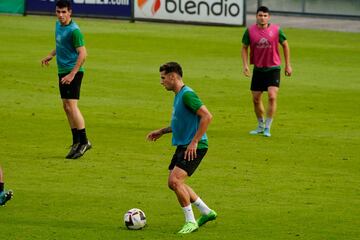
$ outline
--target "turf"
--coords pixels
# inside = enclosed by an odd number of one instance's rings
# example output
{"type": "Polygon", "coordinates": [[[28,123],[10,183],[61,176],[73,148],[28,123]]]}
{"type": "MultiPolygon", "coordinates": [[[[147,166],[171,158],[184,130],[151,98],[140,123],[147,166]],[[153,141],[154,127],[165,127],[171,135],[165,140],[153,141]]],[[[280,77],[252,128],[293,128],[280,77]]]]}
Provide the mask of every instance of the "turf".
{"type": "Polygon", "coordinates": [[[40,67],[40,60],[54,48],[54,17],[25,16],[1,16],[0,21],[0,120],[0,163],[4,169],[6,186],[14,190],[16,197],[0,210],[0,227],[1,239],[67,239],[173,239],[183,223],[183,215],[174,195],[167,187],[167,166],[174,150],[170,145],[171,136],[165,136],[155,143],[145,142],[148,131],[169,125],[173,94],[165,91],[159,83],[158,66],[164,62],[174,60],[183,64],[185,82],[195,90],[215,117],[208,131],[210,149],[204,161],[189,183],[219,215],[217,220],[201,227],[199,231],[183,238],[190,239],[306,239],[321,240],[358,239],[360,232],[360,165],[359,160],[360,138],[360,84],[359,75],[360,49],[358,45],[360,34],[290,29],[284,29],[290,43],[294,73],[291,78],[283,77],[278,101],[278,112],[273,125],[271,138],[249,135],[248,131],[256,126],[249,90],[249,79],[242,76],[240,53],[243,28],[177,25],[92,19],[76,19],[84,34],[89,55],[81,94],[80,107],[85,118],[88,135],[95,147],[77,162],[64,159],[71,141],[70,133],[58,93],[55,61],[47,68],[40,67]],[[123,214],[129,209],[136,207],[145,210],[149,225],[142,231],[128,231],[123,224],[123,214]]]}

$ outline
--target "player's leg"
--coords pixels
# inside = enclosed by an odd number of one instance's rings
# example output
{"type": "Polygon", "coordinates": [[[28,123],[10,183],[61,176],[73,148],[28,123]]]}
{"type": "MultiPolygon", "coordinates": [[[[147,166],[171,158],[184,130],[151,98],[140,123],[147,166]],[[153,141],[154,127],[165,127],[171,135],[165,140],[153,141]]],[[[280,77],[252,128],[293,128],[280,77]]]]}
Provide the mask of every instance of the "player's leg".
{"type": "Polygon", "coordinates": [[[202,149],[197,149],[197,157],[191,161],[184,159],[184,154],[187,148],[178,147],[175,153],[169,166],[170,173],[169,177],[168,186],[176,193],[179,202],[183,209],[185,216],[186,222],[182,229],[178,233],[189,233],[194,231],[198,229],[198,225],[195,219],[191,206],[191,202],[198,200],[198,195],[185,183],[186,179],[192,175],[195,171],[201,162],[201,161],[206,154],[208,148],[202,149]]]}
{"type": "Polygon", "coordinates": [[[251,90],[252,96],[252,100],[255,114],[258,122],[258,127],[254,130],[250,131],[250,134],[256,135],[255,134],[263,133],[264,127],[264,122],[265,110],[262,99],[262,93],[266,90],[266,86],[263,79],[264,78],[264,74],[263,72],[254,70],[253,73],[250,90],[251,90]]]}
{"type": "Polygon", "coordinates": [[[67,158],[73,158],[81,144],[85,144],[88,142],[86,137],[85,126],[85,122],[83,117],[78,107],[78,100],[76,99],[62,99],[63,103],[63,107],[67,117],[72,133],[73,139],[73,143],[71,148],[70,151],[66,157],[67,158]]]}
{"type": "Polygon", "coordinates": [[[265,114],[265,111],[264,106],[262,100],[262,92],[260,91],[252,91],[252,98],[254,107],[254,111],[257,118],[258,119],[263,119],[265,114]]]}
{"type": "Polygon", "coordinates": [[[63,103],[63,108],[66,114],[70,128],[71,128],[73,142],[69,152],[66,156],[66,158],[71,159],[72,157],[75,153],[80,143],[80,139],[79,135],[78,130],[74,121],[73,122],[72,114],[72,110],[70,102],[70,99],[62,99],[63,103]]]}
{"type": "Polygon", "coordinates": [[[85,122],[83,117],[78,107],[78,100],[76,99],[62,99],[63,103],[63,107],[67,117],[69,124],[71,128],[81,129],[85,128],[85,122]]]}
{"type": "Polygon", "coordinates": [[[280,69],[275,69],[266,73],[267,74],[266,78],[268,79],[268,85],[267,89],[268,93],[268,104],[267,115],[265,123],[264,136],[269,137],[271,136],[270,129],[271,129],[271,125],[277,109],[277,97],[279,89],[280,83],[280,69]]]}
{"type": "Polygon", "coordinates": [[[188,177],[187,172],[180,168],[176,166],[175,166],[173,170],[172,169],[169,175],[168,182],[168,184],[169,188],[174,191],[181,206],[183,210],[185,217],[185,224],[179,232],[179,233],[183,234],[190,233],[198,229],[198,225],[195,219],[194,215],[190,201],[190,195],[186,186],[185,181],[188,177]]]}
{"type": "Polygon", "coordinates": [[[87,150],[91,148],[91,145],[87,138],[85,128],[85,122],[83,117],[78,106],[78,101],[80,97],[80,92],[81,84],[83,76],[83,72],[78,72],[70,84],[61,84],[61,78],[68,74],[59,74],[59,87],[61,96],[63,103],[63,107],[65,112],[72,132],[73,138],[73,143],[69,153],[65,158],[70,158],[75,159],[82,156],[87,150]]]}
{"type": "Polygon", "coordinates": [[[75,121],[74,116],[77,106],[77,102],[79,98],[80,94],[80,90],[83,73],[79,71],[75,76],[70,84],[62,84],[60,80],[68,74],[68,73],[59,74],[59,88],[64,110],[68,120],[69,125],[71,129],[73,142],[71,148],[69,152],[66,156],[66,158],[71,159],[76,152],[80,144],[80,138],[77,126],[77,122],[75,121]]]}
{"type": "Polygon", "coordinates": [[[79,145],[72,157],[74,159],[75,159],[82,156],[85,152],[91,148],[91,144],[88,140],[86,134],[85,126],[85,122],[83,116],[80,111],[78,107],[78,100],[76,99],[63,99],[64,103],[64,108],[69,121],[70,126],[72,129],[76,127],[79,140],[79,145]]]}
{"type": "Polygon", "coordinates": [[[206,150],[202,151],[204,154],[199,153],[193,161],[188,161],[184,159],[186,148],[178,147],[177,148],[170,163],[169,168],[170,172],[168,180],[168,184],[169,188],[173,190],[176,195],[184,213],[185,217],[185,224],[178,233],[183,234],[190,233],[198,229],[198,225],[195,219],[191,204],[191,198],[195,198],[197,196],[191,196],[191,194],[188,190],[185,183],[186,179],[193,173],[201,161],[203,155],[205,156],[206,150]]]}
{"type": "Polygon", "coordinates": [[[64,110],[67,116],[68,120],[73,136],[73,144],[70,151],[66,157],[66,158],[70,158],[75,159],[82,156],[84,153],[92,147],[86,136],[85,123],[83,116],[78,106],[78,101],[80,97],[80,92],[81,84],[83,76],[83,72],[78,72],[75,76],[73,80],[70,85],[61,84],[60,79],[66,74],[59,75],[59,85],[61,96],[62,97],[64,110]]]}
{"type": "Polygon", "coordinates": [[[272,122],[276,112],[277,106],[277,97],[278,87],[273,87],[273,86],[268,88],[268,104],[267,115],[265,123],[264,136],[269,137],[271,136],[270,130],[272,122]]]}
{"type": "MultiPolygon", "coordinates": [[[[176,166],[175,166],[173,170],[170,172],[168,180],[168,187],[175,192],[176,195],[179,203],[180,203],[181,207],[185,207],[190,205],[191,201],[190,199],[191,199],[189,192],[185,183],[185,181],[188,177],[187,172],[180,168],[176,166]]],[[[186,221],[191,220],[195,222],[195,219],[186,219],[188,220],[186,221]]]]}
{"type": "Polygon", "coordinates": [[[250,130],[250,134],[256,134],[263,133],[264,129],[264,122],[265,110],[262,99],[262,91],[252,91],[252,98],[254,109],[255,114],[258,121],[258,125],[256,129],[251,131],[250,130]]]}
{"type": "Polygon", "coordinates": [[[272,119],[275,115],[277,108],[277,101],[278,87],[269,87],[268,90],[268,103],[267,118],[268,118],[272,119]]]}

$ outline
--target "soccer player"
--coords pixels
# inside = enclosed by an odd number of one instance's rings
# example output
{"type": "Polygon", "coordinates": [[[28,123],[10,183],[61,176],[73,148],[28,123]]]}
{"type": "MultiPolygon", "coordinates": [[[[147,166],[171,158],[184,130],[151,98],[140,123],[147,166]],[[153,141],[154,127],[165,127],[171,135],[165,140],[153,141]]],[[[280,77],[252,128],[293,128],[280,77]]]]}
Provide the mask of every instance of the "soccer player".
{"type": "Polygon", "coordinates": [[[0,167],[0,206],[4,206],[6,202],[10,200],[13,196],[13,194],[12,190],[10,190],[6,191],[4,188],[3,174],[1,166],[0,167]]]}
{"type": "Polygon", "coordinates": [[[53,57],[56,57],[58,69],[59,87],[64,109],[71,129],[73,141],[70,151],[66,156],[67,159],[76,159],[80,157],[88,150],[92,147],[91,143],[87,139],[85,128],[85,121],[78,107],[78,102],[80,95],[80,89],[84,71],[83,64],[87,56],[87,52],[84,43],[84,38],[78,26],[71,18],[72,11],[70,1],[68,0],[58,0],[56,3],[56,13],[58,20],[56,23],[56,49],[51,51],[48,56],[42,59],[42,65],[48,66],[53,57]]]}
{"type": "Polygon", "coordinates": [[[280,27],[274,24],[269,24],[270,16],[269,8],[262,6],[257,9],[256,18],[256,23],[247,28],[243,36],[242,41],[243,45],[242,52],[243,72],[246,77],[250,77],[250,72],[248,62],[248,49],[250,45],[250,64],[254,64],[254,67],[251,84],[252,97],[253,101],[254,109],[258,122],[258,127],[249,133],[252,134],[262,134],[267,137],[271,136],[270,130],[277,106],[277,96],[280,84],[280,67],[281,61],[278,47],[280,42],[283,49],[285,60],[285,76],[291,76],[292,72],[292,68],[290,62],[290,49],[286,37],[280,27]],[[264,120],[265,112],[264,106],[262,100],[262,94],[264,91],[268,91],[268,108],[266,114],[266,120],[264,120]]]}
{"type": "Polygon", "coordinates": [[[147,135],[147,139],[151,141],[155,141],[160,138],[163,134],[172,133],[172,145],[177,146],[176,150],[169,166],[170,173],[168,179],[168,185],[170,189],[174,191],[185,215],[185,224],[178,233],[183,234],[191,233],[207,222],[213,220],[217,217],[217,213],[206,205],[199,197],[190,186],[185,183],[187,178],[192,175],[201,162],[207,151],[208,147],[208,140],[206,131],[212,119],[212,115],[191,88],[185,85],[182,79],[183,73],[181,66],[175,62],[169,62],[160,67],[161,84],[169,91],[173,91],[175,94],[171,124],[171,126],[152,131],[147,135]],[[193,204],[201,211],[201,217],[196,220],[195,219],[191,204],[193,204]]]}

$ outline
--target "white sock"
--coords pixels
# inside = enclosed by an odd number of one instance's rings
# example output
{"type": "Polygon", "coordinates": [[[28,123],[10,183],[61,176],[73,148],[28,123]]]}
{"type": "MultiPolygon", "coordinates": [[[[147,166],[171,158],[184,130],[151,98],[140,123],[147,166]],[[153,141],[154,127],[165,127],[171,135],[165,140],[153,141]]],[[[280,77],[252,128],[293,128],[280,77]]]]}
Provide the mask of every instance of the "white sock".
{"type": "Polygon", "coordinates": [[[271,118],[267,118],[266,121],[265,128],[266,128],[270,129],[271,127],[271,126],[273,119],[271,118]]]}
{"type": "Polygon", "coordinates": [[[262,118],[258,118],[258,126],[262,128],[264,127],[264,119],[262,118]]]}
{"type": "Polygon", "coordinates": [[[182,208],[185,216],[185,221],[188,222],[194,222],[194,223],[196,222],[192,208],[191,204],[182,208]]]}
{"type": "Polygon", "coordinates": [[[192,203],[198,208],[202,215],[206,215],[210,213],[211,209],[199,198],[201,197],[198,197],[195,202],[192,203]]]}

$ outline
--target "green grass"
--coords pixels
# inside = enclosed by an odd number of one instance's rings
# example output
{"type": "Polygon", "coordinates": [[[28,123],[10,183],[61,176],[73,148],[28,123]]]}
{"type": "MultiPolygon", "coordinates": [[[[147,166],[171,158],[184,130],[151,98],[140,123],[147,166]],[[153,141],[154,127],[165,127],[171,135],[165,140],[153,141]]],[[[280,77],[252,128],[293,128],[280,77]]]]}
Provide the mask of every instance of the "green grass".
{"type": "Polygon", "coordinates": [[[71,142],[70,133],[58,93],[55,61],[49,68],[41,68],[40,61],[54,46],[54,17],[20,16],[1,16],[0,17],[0,163],[4,170],[7,187],[15,190],[15,198],[0,210],[0,227],[1,239],[65,239],[173,239],[183,223],[183,215],[174,195],[167,187],[167,167],[174,150],[170,145],[170,135],[154,143],[145,142],[145,135],[151,130],[169,125],[173,94],[165,91],[159,83],[158,66],[166,61],[175,60],[183,65],[185,83],[194,88],[215,117],[208,131],[210,149],[204,161],[189,183],[219,215],[218,220],[205,225],[199,231],[183,238],[190,239],[275,239],[316,239],[321,240],[358,239],[360,232],[360,165],[359,161],[360,137],[360,81],[359,75],[360,49],[358,45],[360,34],[290,29],[285,29],[291,48],[294,73],[291,78],[282,78],[277,115],[273,124],[272,137],[249,136],[248,132],[256,125],[250,98],[249,79],[242,76],[240,52],[243,28],[212,27],[129,22],[93,19],[76,19],[84,34],[89,55],[81,95],[80,108],[86,120],[87,131],[94,148],[78,161],[67,161],[64,157],[71,142]],[[123,214],[132,207],[142,208],[148,216],[148,227],[140,231],[128,231],[123,225],[123,214]]]}

